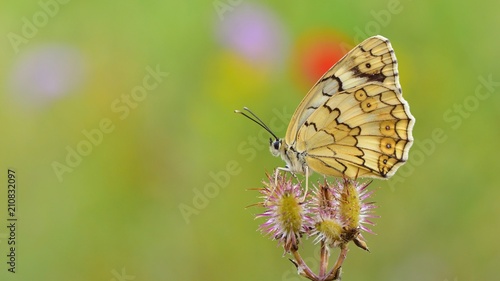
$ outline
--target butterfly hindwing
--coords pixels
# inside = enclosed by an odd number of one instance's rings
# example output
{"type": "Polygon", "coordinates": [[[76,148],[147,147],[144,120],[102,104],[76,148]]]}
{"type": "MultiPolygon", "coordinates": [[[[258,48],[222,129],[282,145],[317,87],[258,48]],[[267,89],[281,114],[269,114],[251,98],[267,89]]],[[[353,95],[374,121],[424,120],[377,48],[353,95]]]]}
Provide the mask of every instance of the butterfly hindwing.
{"type": "Polygon", "coordinates": [[[328,99],[312,113],[298,130],[295,148],[299,151],[304,151],[307,165],[313,170],[326,175],[356,177],[377,177],[384,178],[389,177],[408,159],[408,152],[413,140],[411,133],[414,122],[413,116],[409,113],[409,107],[398,89],[391,86],[387,86],[380,82],[370,82],[338,93],[328,99]]]}

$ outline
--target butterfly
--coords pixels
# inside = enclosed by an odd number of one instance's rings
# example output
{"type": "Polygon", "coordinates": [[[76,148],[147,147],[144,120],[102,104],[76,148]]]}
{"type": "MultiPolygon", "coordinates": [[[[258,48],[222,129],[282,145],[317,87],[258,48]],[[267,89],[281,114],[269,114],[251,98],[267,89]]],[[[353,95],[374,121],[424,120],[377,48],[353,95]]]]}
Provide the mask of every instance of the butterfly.
{"type": "Polygon", "coordinates": [[[415,122],[407,102],[403,99],[400,85],[397,60],[389,40],[379,35],[365,40],[351,50],[325,73],[306,95],[293,114],[284,139],[278,138],[263,121],[247,108],[245,108],[254,118],[241,111],[234,112],[241,113],[267,130],[275,138],[270,140],[270,151],[275,156],[280,156],[286,163],[286,168],[277,168],[296,174],[306,174],[306,180],[313,170],[321,175],[353,178],[366,177],[387,179],[391,177],[408,159],[408,154],[413,142],[412,130],[415,122]]]}

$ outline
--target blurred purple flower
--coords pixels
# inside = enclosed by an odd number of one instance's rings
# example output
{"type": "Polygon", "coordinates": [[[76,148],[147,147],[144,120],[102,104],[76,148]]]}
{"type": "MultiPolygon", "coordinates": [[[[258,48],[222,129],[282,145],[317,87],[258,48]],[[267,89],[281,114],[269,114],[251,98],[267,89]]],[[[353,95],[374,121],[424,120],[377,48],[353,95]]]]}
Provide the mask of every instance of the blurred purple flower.
{"type": "Polygon", "coordinates": [[[283,62],[286,54],[286,36],[284,28],[279,19],[272,12],[261,6],[242,4],[227,12],[224,18],[219,24],[216,31],[219,40],[221,44],[250,61],[260,64],[265,63],[270,63],[274,65],[278,65],[283,62]]]}
{"type": "Polygon", "coordinates": [[[12,93],[20,97],[23,103],[38,104],[43,104],[57,99],[77,89],[82,83],[84,79],[84,64],[82,56],[78,50],[69,46],[59,45],[50,45],[37,48],[26,53],[20,57],[13,67],[11,76],[10,85],[12,93]]]}

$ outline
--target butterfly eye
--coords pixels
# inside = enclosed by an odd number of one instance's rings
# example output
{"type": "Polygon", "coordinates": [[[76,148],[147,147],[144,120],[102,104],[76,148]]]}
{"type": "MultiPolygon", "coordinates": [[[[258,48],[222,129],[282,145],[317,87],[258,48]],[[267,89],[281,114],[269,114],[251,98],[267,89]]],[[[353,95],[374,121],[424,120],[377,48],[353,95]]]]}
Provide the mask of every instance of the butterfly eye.
{"type": "Polygon", "coordinates": [[[273,144],[274,149],[279,150],[280,144],[280,143],[277,139],[273,144]]]}

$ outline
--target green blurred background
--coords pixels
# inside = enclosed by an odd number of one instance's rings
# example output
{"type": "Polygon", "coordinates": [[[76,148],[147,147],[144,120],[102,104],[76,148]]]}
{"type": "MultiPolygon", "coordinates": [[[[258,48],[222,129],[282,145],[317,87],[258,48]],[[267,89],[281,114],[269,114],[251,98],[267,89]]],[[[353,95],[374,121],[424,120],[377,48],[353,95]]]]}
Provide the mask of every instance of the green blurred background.
{"type": "MultiPolygon", "coordinates": [[[[141,2],[44,0],[0,3],[0,89],[0,154],[0,280],[302,280],[277,244],[256,231],[261,221],[253,218],[262,209],[245,207],[257,202],[257,192],[247,189],[260,187],[266,172],[284,163],[268,153],[266,132],[232,112],[248,105],[282,137],[291,113],[318,77],[351,47],[370,35],[380,34],[390,39],[398,57],[404,96],[417,120],[409,162],[390,181],[374,181],[371,186],[378,204],[375,235],[365,234],[371,254],[352,246],[343,269],[343,280],[497,280],[500,261],[500,214],[497,149],[500,137],[500,70],[499,1],[468,2],[391,0],[375,1],[147,1],[141,2]],[[7,272],[7,169],[17,171],[17,274],[7,272]]],[[[304,240],[306,260],[317,260],[310,240],[304,240]]]]}

